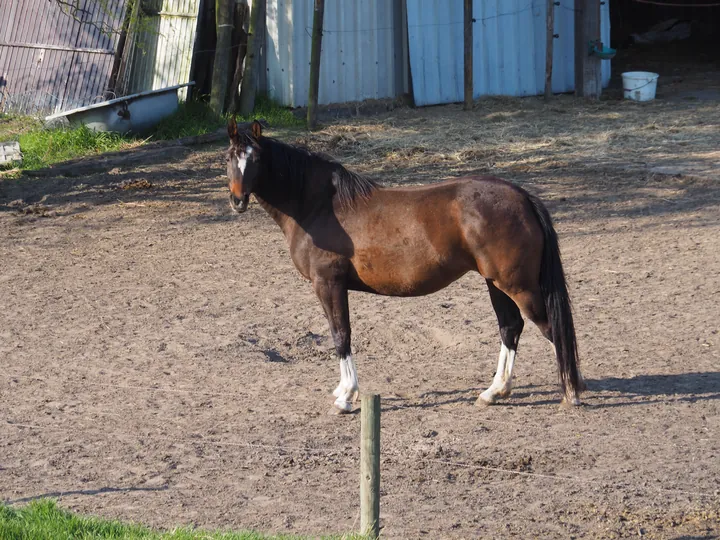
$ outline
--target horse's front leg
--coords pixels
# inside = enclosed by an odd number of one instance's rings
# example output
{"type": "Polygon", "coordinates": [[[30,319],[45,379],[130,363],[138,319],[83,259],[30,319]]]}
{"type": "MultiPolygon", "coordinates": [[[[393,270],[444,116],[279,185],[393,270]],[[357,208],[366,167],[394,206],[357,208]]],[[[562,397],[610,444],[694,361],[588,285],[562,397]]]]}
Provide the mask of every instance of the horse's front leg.
{"type": "Polygon", "coordinates": [[[340,361],[340,383],[333,393],[336,398],[332,412],[337,415],[350,412],[359,392],[358,380],[356,367],[351,355],[351,335],[347,288],[343,280],[326,279],[317,277],[313,281],[314,289],[322,305],[328,320],[337,355],[340,361]]]}

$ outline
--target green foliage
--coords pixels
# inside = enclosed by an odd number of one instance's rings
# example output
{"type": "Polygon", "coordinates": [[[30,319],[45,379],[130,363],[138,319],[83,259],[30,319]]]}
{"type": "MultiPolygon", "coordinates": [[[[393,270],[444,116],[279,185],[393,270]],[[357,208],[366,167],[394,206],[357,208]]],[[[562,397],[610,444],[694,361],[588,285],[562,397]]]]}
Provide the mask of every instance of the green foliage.
{"type": "Polygon", "coordinates": [[[0,142],[11,141],[17,140],[22,133],[23,133],[41,128],[41,123],[35,118],[27,116],[0,113],[0,142]]]}
{"type": "MultiPolygon", "coordinates": [[[[228,116],[216,114],[206,102],[193,100],[180,104],[177,111],[158,125],[152,134],[152,138],[157,140],[181,138],[182,137],[200,135],[214,131],[226,125],[228,116]]],[[[290,109],[280,106],[265,95],[259,95],[256,99],[256,104],[253,114],[248,117],[237,116],[239,122],[262,118],[266,120],[272,128],[283,127],[300,127],[305,125],[304,119],[296,117],[290,109]]]]}
{"type": "Polygon", "coordinates": [[[185,102],[180,103],[176,112],[170,116],[162,120],[152,132],[152,138],[156,140],[168,140],[190,136],[200,135],[212,132],[223,126],[225,122],[224,118],[218,115],[211,109],[207,103],[193,100],[189,100],[185,102]]]}
{"type": "MultiPolygon", "coordinates": [[[[110,132],[97,132],[85,127],[44,129],[39,120],[33,118],[0,114],[0,141],[9,140],[19,140],[23,158],[21,169],[32,170],[46,167],[52,164],[75,158],[124,149],[141,144],[139,140],[133,137],[110,132]]],[[[225,126],[228,117],[215,114],[206,103],[199,101],[188,101],[180,104],[177,111],[172,115],[162,120],[150,134],[149,139],[156,140],[169,140],[209,133],[225,126]]],[[[254,113],[248,118],[238,117],[238,121],[247,121],[257,118],[264,118],[272,128],[287,127],[299,127],[304,125],[304,119],[298,118],[288,109],[277,104],[265,96],[258,96],[254,113]]]]}
{"type": "Polygon", "coordinates": [[[256,97],[254,112],[251,117],[245,118],[238,118],[238,120],[247,121],[258,118],[264,118],[272,128],[281,127],[305,127],[305,117],[299,118],[288,108],[282,106],[270,99],[267,95],[261,94],[256,97]]]}
{"type": "MultiPolygon", "coordinates": [[[[205,531],[188,528],[180,528],[165,532],[153,530],[139,524],[126,524],[118,521],[106,520],[94,517],[79,516],[58,508],[55,502],[50,500],[42,500],[32,502],[21,508],[8,507],[0,504],[0,539],[5,540],[161,540],[301,540],[302,537],[290,536],[269,536],[254,532],[205,531]]],[[[362,540],[362,536],[326,536],[327,539],[353,539],[362,540]]]]}
{"type": "Polygon", "coordinates": [[[40,129],[24,133],[19,136],[20,147],[23,154],[22,168],[28,170],[43,168],[51,164],[79,157],[105,152],[119,150],[130,146],[133,140],[116,133],[94,131],[84,126],[74,128],[40,129]]]}

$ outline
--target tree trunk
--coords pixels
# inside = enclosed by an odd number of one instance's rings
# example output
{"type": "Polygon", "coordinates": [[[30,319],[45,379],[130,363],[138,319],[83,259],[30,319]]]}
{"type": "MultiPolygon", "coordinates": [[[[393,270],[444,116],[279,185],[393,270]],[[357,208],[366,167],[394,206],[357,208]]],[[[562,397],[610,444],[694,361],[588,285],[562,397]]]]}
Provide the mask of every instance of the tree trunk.
{"type": "Polygon", "coordinates": [[[244,116],[249,116],[253,112],[255,104],[255,99],[259,66],[259,58],[260,48],[263,42],[264,26],[266,7],[266,0],[254,0],[252,6],[249,30],[247,44],[247,52],[244,71],[242,78],[242,86],[240,94],[240,114],[244,116]]]}
{"type": "Polygon", "coordinates": [[[320,64],[323,24],[324,10],[324,0],[315,0],[313,20],[310,72],[310,79],[308,99],[307,119],[308,129],[312,130],[316,128],[316,124],[320,68],[320,64]]]}
{"type": "Polygon", "coordinates": [[[225,100],[230,77],[232,72],[230,64],[231,54],[233,24],[234,0],[216,0],[216,16],[217,40],[213,72],[210,105],[212,110],[218,114],[224,113],[225,100]]]}
{"type": "Polygon", "coordinates": [[[247,5],[243,3],[237,2],[235,12],[235,31],[233,34],[233,44],[234,74],[228,92],[227,101],[226,99],[228,113],[234,115],[239,109],[239,89],[242,77],[244,62],[247,50],[247,33],[245,29],[249,14],[247,5]]]}
{"type": "Polygon", "coordinates": [[[195,85],[192,89],[193,97],[198,98],[208,96],[211,91],[213,61],[214,59],[214,51],[216,47],[215,0],[201,0],[198,24],[197,46],[194,56],[193,71],[189,79],[195,81],[195,85]]]}

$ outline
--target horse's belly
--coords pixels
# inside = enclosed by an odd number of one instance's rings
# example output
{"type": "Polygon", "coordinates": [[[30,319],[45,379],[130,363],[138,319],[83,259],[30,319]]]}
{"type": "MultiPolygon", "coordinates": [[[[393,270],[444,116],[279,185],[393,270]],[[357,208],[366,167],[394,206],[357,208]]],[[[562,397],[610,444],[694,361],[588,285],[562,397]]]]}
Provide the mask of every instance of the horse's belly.
{"type": "Polygon", "coordinates": [[[459,278],[472,268],[462,256],[440,257],[428,254],[423,257],[398,255],[381,257],[353,257],[353,263],[354,271],[349,284],[351,289],[365,291],[388,296],[419,296],[429,294],[442,289],[459,278]]]}

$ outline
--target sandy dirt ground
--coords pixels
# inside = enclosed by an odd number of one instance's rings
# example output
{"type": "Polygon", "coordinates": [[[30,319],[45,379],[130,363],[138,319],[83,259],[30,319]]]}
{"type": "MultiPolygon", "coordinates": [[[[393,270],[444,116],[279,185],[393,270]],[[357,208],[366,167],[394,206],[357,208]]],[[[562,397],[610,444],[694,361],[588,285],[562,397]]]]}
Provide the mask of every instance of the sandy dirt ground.
{"type": "MultiPolygon", "coordinates": [[[[350,167],[389,183],[424,183],[467,172],[490,173],[509,178],[545,199],[557,223],[574,306],[582,366],[589,385],[582,408],[561,410],[552,351],[535,327],[528,324],[520,342],[515,393],[502,405],[477,409],[474,399],[491,381],[501,343],[483,279],[470,273],[440,293],[410,300],[351,293],[353,344],[363,391],[382,394],[382,535],[389,538],[716,538],[720,533],[720,189],[717,176],[720,116],[718,103],[586,104],[560,97],[548,106],[537,100],[488,100],[469,114],[454,106],[392,112],[330,125],[316,134],[282,134],[336,156],[350,167]],[[677,174],[660,174],[659,166],[678,168],[677,174]]],[[[309,285],[293,269],[281,231],[254,201],[245,215],[232,215],[228,207],[222,144],[167,154],[167,159],[82,177],[0,180],[0,500],[17,505],[41,497],[57,497],[64,508],[167,528],[183,525],[311,534],[348,532],[359,528],[359,415],[328,416],[339,374],[326,321],[309,285]]]]}

